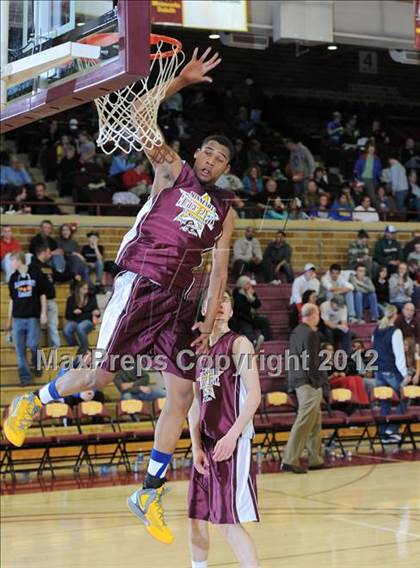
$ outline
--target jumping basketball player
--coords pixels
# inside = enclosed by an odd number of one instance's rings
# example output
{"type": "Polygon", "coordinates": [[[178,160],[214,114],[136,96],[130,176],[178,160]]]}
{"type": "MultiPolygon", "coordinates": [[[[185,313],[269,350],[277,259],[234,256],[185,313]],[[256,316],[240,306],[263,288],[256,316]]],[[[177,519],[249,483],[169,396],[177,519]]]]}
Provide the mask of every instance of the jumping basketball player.
{"type": "MultiPolygon", "coordinates": [[[[193,450],[194,466],[191,475],[189,491],[190,547],[193,568],[206,568],[209,549],[209,539],[208,522],[216,524],[229,543],[242,568],[258,568],[258,559],[253,541],[240,523],[259,520],[257,507],[255,473],[251,458],[251,445],[254,432],[252,420],[261,400],[260,382],[252,344],[245,336],[241,336],[229,329],[228,322],[232,315],[232,297],[225,291],[211,334],[208,353],[204,359],[198,361],[194,400],[188,416],[193,450]]],[[[205,314],[206,304],[201,313],[205,314]]]]}
{"type": "MultiPolygon", "coordinates": [[[[208,136],[196,152],[193,169],[187,164],[166,144],[145,151],[154,168],[155,176],[151,196],[139,213],[133,226],[123,239],[116,261],[123,270],[115,280],[113,294],[105,310],[97,347],[104,351],[104,357],[95,370],[72,370],[33,393],[17,397],[12,403],[9,416],[4,425],[5,436],[16,446],[22,445],[33,418],[42,405],[67,395],[91,389],[104,389],[120,368],[121,355],[156,355],[167,364],[163,372],[167,393],[167,399],[156,428],[154,445],[143,487],[129,498],[130,509],[144,522],[150,534],[162,542],[171,543],[174,537],[165,522],[161,501],[167,469],[193,398],[194,369],[186,370],[187,364],[183,350],[194,348],[197,354],[205,352],[218,308],[226,285],[230,242],[234,224],[231,202],[233,193],[216,187],[214,183],[222,174],[228,172],[234,146],[225,136],[208,136]],[[208,309],[204,321],[194,324],[195,309],[188,297],[193,282],[192,269],[200,265],[202,252],[213,249],[212,271],[210,276],[208,309]],[[198,337],[194,340],[192,328],[198,330],[198,337]]],[[[166,99],[191,84],[213,81],[208,75],[221,61],[217,53],[209,58],[210,48],[199,59],[197,48],[191,60],[167,88],[166,99]]],[[[136,109],[137,120],[146,120],[140,109],[136,109]]]]}

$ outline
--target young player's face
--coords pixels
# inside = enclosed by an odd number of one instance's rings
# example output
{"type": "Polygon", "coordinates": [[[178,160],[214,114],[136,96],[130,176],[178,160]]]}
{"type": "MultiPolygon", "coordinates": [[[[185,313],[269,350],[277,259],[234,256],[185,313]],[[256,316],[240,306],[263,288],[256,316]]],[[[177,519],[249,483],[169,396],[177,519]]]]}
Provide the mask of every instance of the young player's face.
{"type": "Polygon", "coordinates": [[[220,321],[224,321],[227,322],[231,318],[233,314],[232,305],[230,297],[226,294],[225,295],[220,305],[216,315],[216,320],[220,321]]]}
{"type": "Polygon", "coordinates": [[[223,174],[228,172],[230,168],[229,163],[230,158],[228,148],[213,140],[211,140],[195,152],[194,158],[195,156],[194,170],[196,175],[200,182],[207,184],[212,184],[223,174]]]}

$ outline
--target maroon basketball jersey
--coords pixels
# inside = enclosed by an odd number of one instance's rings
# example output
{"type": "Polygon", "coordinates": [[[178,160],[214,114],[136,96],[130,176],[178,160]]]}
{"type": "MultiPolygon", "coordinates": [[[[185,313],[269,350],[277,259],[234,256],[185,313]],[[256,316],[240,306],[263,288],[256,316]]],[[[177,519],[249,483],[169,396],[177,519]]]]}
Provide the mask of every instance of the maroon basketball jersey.
{"type": "MultiPolygon", "coordinates": [[[[246,390],[241,375],[237,373],[232,353],[233,344],[236,338],[241,336],[230,330],[220,338],[208,351],[209,360],[213,362],[212,366],[206,365],[205,359],[198,361],[196,375],[200,390],[200,429],[206,436],[217,440],[224,436],[234,424],[239,415],[246,396],[246,390]],[[220,366],[227,369],[223,371],[217,370],[217,360],[221,355],[229,357],[229,367],[221,360],[220,366]]],[[[243,437],[252,438],[254,433],[252,420],[241,433],[243,437]]],[[[247,369],[245,361],[242,368],[247,369]]]]}
{"type": "Polygon", "coordinates": [[[123,239],[116,261],[118,265],[127,270],[138,273],[166,288],[173,286],[180,288],[188,287],[193,281],[192,269],[201,264],[201,256],[203,252],[212,248],[222,232],[223,223],[232,201],[233,192],[213,186],[204,185],[200,183],[191,167],[184,162],[181,172],[173,186],[163,190],[156,196],[148,200],[138,214],[135,224],[123,239]]]}

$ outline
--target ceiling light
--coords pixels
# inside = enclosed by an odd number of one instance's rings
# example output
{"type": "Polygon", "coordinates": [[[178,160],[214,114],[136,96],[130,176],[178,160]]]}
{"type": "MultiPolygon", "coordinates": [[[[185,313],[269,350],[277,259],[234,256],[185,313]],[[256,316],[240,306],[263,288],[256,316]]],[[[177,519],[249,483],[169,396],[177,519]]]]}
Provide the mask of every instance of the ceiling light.
{"type": "Polygon", "coordinates": [[[220,34],[215,32],[208,35],[209,39],[214,40],[220,39],[220,34]]]}
{"type": "Polygon", "coordinates": [[[338,46],[333,44],[334,45],[330,45],[326,48],[330,51],[335,51],[339,49],[338,46]]]}

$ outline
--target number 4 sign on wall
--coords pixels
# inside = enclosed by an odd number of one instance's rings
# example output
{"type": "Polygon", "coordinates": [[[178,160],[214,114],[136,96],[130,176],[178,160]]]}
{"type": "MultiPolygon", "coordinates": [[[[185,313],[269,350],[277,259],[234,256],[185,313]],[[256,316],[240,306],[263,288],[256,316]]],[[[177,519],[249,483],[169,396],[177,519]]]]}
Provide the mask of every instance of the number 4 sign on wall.
{"type": "Polygon", "coordinates": [[[359,72],[361,73],[378,74],[378,56],[377,52],[369,51],[359,51],[359,72]]]}

